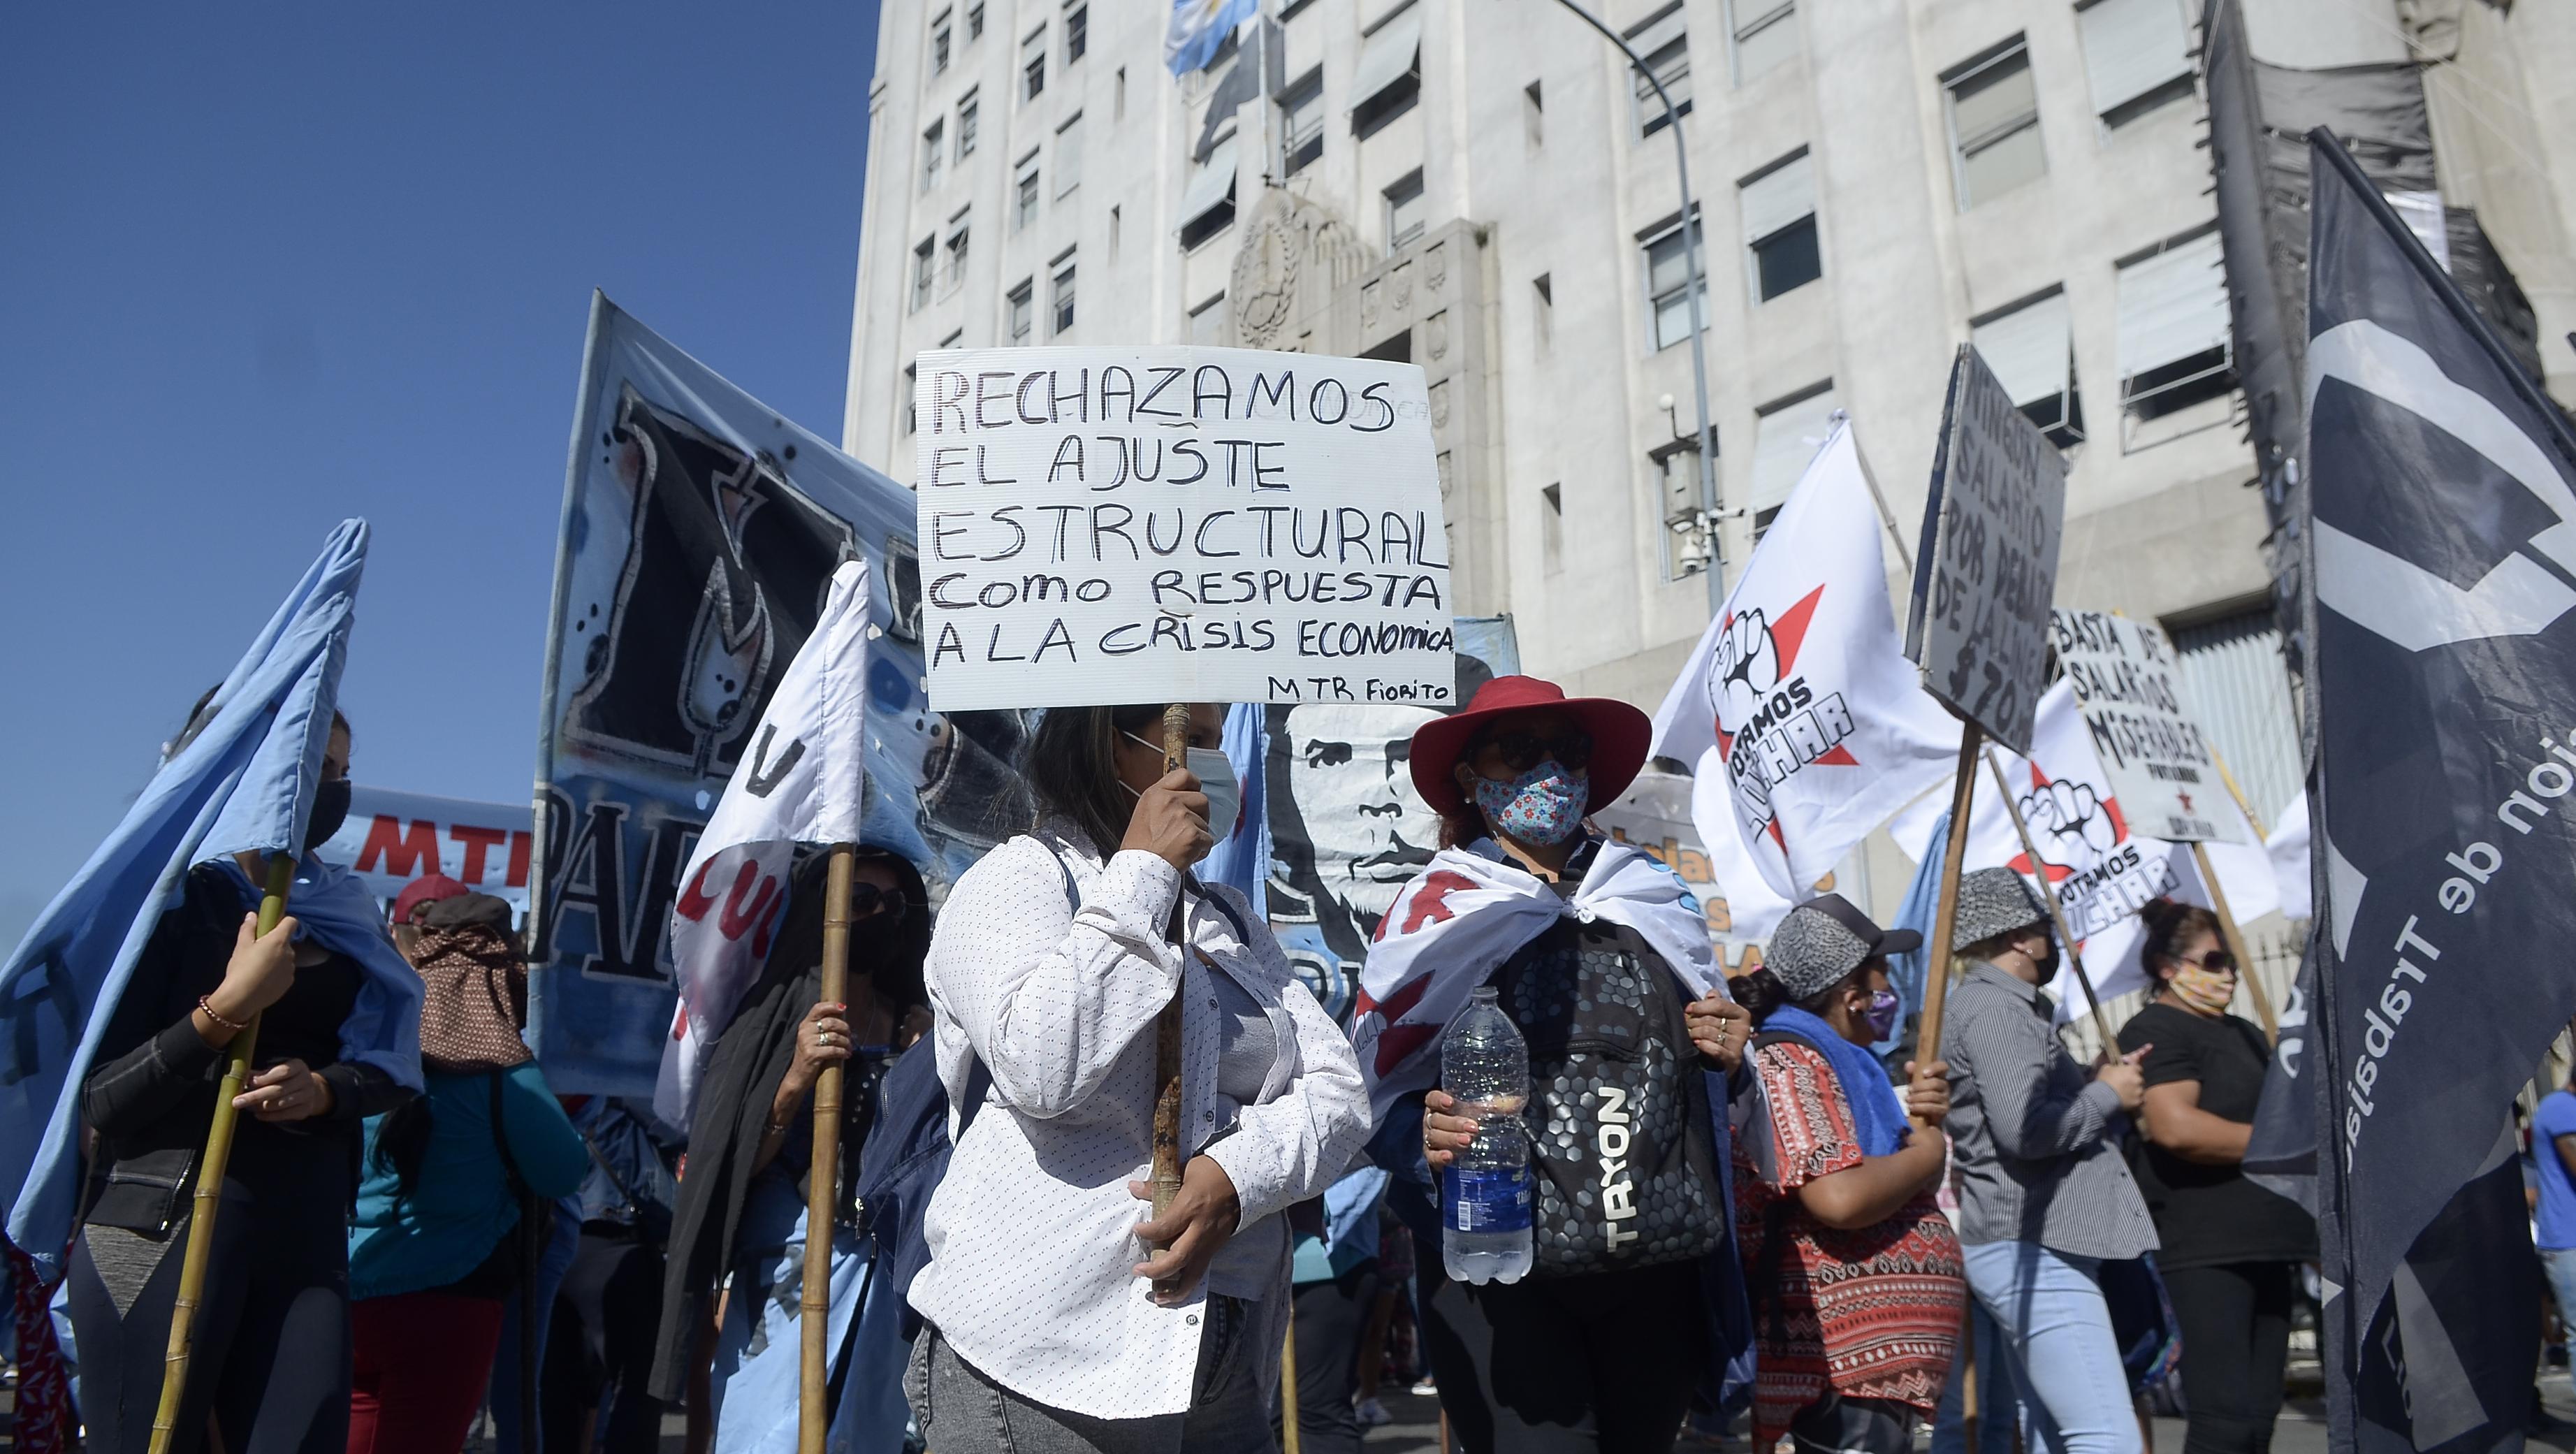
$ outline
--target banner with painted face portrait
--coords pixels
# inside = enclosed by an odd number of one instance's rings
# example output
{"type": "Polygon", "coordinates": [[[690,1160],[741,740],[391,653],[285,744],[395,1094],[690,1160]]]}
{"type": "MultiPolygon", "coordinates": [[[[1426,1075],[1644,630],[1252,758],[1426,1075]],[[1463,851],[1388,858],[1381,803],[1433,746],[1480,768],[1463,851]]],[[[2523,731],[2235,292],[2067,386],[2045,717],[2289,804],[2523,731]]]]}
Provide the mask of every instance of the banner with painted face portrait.
{"type": "MultiPolygon", "coordinates": [[[[1441,820],[1417,793],[1409,772],[1412,733],[1441,713],[1426,707],[1378,703],[1314,703],[1268,706],[1265,787],[1271,847],[1265,910],[1291,965],[1330,1014],[1346,1016],[1353,1002],[1360,967],[1379,921],[1402,888],[1438,851],[1441,820]]],[[[1464,703],[1492,677],[1519,673],[1516,637],[1509,617],[1456,619],[1457,689],[1451,701],[1464,703]]]]}

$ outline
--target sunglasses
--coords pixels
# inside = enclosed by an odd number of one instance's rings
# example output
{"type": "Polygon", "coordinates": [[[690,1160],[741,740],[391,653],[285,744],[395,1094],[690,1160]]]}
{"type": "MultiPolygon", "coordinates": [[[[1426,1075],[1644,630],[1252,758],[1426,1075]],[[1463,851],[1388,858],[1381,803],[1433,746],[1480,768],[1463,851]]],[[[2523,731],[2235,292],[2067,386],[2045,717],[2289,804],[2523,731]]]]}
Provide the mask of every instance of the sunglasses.
{"type": "Polygon", "coordinates": [[[1592,748],[1591,738],[1578,732],[1559,738],[1551,738],[1527,731],[1505,731],[1495,735],[1485,744],[1500,754],[1505,765],[1515,772],[1527,772],[1543,761],[1552,759],[1569,771],[1587,770],[1592,748]]]}
{"type": "Polygon", "coordinates": [[[850,891],[850,914],[853,921],[872,917],[881,913],[892,923],[899,923],[905,918],[909,905],[907,898],[898,890],[886,890],[870,883],[854,883],[850,891]]]}
{"type": "Polygon", "coordinates": [[[2199,957],[2177,956],[2178,962],[2192,964],[2208,972],[2215,973],[2231,972],[2237,969],[2237,963],[2232,953],[2224,949],[2214,949],[2199,957]]]}

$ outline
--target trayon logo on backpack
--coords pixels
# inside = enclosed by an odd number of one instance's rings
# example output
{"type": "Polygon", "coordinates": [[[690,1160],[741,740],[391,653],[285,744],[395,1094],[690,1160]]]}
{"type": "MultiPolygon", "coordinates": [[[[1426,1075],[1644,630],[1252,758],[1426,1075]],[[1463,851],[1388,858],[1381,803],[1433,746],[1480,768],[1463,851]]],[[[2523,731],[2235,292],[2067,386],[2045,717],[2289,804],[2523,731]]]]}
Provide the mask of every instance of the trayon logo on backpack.
{"type": "Polygon", "coordinates": [[[1721,752],[1755,829],[1783,841],[1771,804],[1773,788],[1810,764],[1860,765],[1843,744],[1854,731],[1853,717],[1840,692],[1817,693],[1795,668],[1810,623],[1827,587],[1819,584],[1772,622],[1759,607],[1726,619],[1718,646],[1717,668],[1706,677],[1721,752]]]}
{"type": "Polygon", "coordinates": [[[1639,1236],[1618,1224],[1636,1218],[1633,1182],[1628,1173],[1627,1153],[1631,1142],[1631,1118],[1624,1108],[1628,1098],[1625,1090],[1604,1085],[1599,1092],[1602,1102],[1597,1118],[1597,1145],[1600,1155],[1602,1200],[1606,1222],[1604,1240],[1613,1253],[1639,1236]]]}

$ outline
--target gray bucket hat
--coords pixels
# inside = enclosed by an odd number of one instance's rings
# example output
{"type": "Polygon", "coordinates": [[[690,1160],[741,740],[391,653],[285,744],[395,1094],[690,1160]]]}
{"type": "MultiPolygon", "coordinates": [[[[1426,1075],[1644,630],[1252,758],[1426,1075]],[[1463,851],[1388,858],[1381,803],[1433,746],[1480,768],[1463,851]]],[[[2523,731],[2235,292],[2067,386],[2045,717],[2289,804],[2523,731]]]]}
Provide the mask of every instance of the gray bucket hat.
{"type": "Polygon", "coordinates": [[[1999,935],[2047,921],[2048,910],[2021,874],[2004,867],[1988,867],[1964,874],[1959,882],[1951,946],[1954,952],[1999,935]]]}
{"type": "Polygon", "coordinates": [[[1871,957],[1910,951],[1921,945],[1921,934],[1909,929],[1883,930],[1839,894],[1825,894],[1794,907],[1782,922],[1764,952],[1763,965],[1778,980],[1793,1002],[1804,1000],[1834,986],[1871,957]]]}

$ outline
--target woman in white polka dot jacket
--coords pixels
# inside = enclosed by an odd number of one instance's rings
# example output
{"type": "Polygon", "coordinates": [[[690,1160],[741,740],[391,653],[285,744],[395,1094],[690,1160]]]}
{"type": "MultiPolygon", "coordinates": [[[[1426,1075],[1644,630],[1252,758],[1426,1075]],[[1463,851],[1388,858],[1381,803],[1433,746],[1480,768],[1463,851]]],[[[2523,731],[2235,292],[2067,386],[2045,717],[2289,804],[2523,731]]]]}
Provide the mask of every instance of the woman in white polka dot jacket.
{"type": "Polygon", "coordinates": [[[931,1259],[909,1293],[925,1322],[905,1384],[930,1446],[942,1454],[1270,1450],[1269,1414],[1290,1296],[1286,1207],[1320,1194],[1350,1166],[1369,1136],[1369,1106],[1348,1040],[1294,976],[1262,919],[1235,890],[1195,884],[1186,873],[1211,847],[1210,808],[1230,828],[1238,795],[1218,747],[1222,708],[1192,707],[1190,768],[1164,774],[1156,706],[1050,709],[1032,739],[1026,769],[1041,812],[1036,829],[997,848],[961,878],[945,903],[926,970],[941,1078],[959,1109],[975,1105],[923,1224],[931,1259]],[[1147,1221],[1157,1013],[1178,993],[1183,1006],[1183,1190],[1161,1222],[1147,1221]],[[1176,896],[1184,903],[1186,955],[1166,938],[1176,896]]]}

